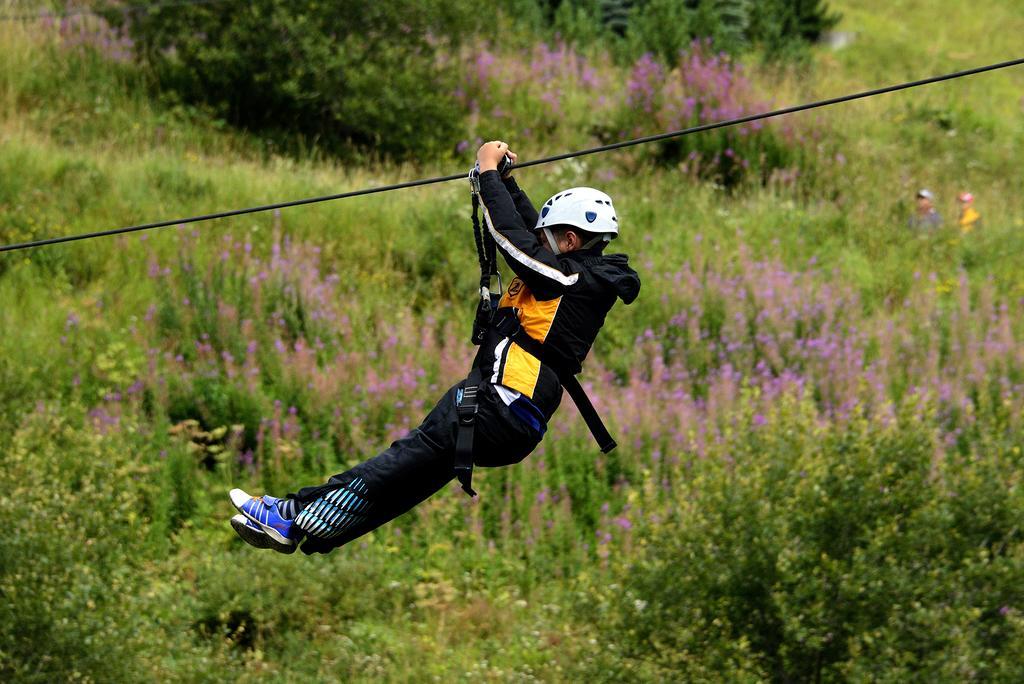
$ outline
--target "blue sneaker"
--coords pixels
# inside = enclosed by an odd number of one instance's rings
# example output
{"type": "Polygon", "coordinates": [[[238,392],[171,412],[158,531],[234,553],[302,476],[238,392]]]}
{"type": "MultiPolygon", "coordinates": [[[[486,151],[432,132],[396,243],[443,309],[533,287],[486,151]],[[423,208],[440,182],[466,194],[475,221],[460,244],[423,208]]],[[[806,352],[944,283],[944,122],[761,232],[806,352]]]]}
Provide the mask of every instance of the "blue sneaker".
{"type": "Polygon", "coordinates": [[[237,488],[230,491],[230,497],[233,504],[243,515],[249,524],[240,528],[232,518],[232,526],[248,543],[251,537],[260,544],[262,540],[255,532],[265,535],[269,547],[284,553],[292,553],[305,534],[293,521],[281,516],[277,505],[280,499],[267,495],[259,497],[252,497],[242,490],[237,488]]]}
{"type": "Polygon", "coordinates": [[[235,532],[248,544],[257,548],[271,548],[279,552],[287,554],[293,553],[297,547],[296,545],[284,546],[278,544],[273,540],[257,525],[242,514],[237,514],[231,519],[230,523],[235,532]]]}

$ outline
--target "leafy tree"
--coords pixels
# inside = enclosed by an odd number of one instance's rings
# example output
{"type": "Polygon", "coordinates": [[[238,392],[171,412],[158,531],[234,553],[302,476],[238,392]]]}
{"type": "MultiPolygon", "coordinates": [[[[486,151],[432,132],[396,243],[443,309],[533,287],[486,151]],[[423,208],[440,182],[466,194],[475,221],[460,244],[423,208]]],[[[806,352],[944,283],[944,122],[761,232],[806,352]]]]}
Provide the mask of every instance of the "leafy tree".
{"type": "MultiPolygon", "coordinates": [[[[454,54],[460,36],[471,32],[478,22],[468,0],[426,0],[412,4],[395,0],[327,3],[310,0],[230,0],[219,3],[163,6],[132,15],[126,26],[136,44],[137,57],[160,90],[186,103],[203,105],[234,125],[267,134],[302,139],[336,154],[359,151],[381,156],[398,157],[435,153],[451,143],[462,114],[454,97],[453,60],[439,57],[454,54]]],[[[110,22],[125,22],[125,13],[110,11],[110,22]]]]}
{"type": "Polygon", "coordinates": [[[777,55],[785,52],[802,43],[817,41],[823,33],[834,27],[840,20],[841,14],[830,11],[826,0],[772,0],[768,2],[746,2],[750,7],[748,33],[752,39],[765,47],[770,55],[777,55]]]}

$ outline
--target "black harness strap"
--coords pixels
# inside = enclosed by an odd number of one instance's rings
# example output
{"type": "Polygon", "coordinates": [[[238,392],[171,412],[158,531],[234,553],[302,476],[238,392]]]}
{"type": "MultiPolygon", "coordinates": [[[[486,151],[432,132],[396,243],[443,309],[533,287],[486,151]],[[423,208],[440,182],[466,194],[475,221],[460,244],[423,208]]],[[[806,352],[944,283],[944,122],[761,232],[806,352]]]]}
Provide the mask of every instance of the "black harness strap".
{"type": "Polygon", "coordinates": [[[502,287],[496,259],[496,245],[492,236],[482,229],[479,218],[479,197],[474,185],[474,190],[472,194],[472,217],[473,229],[481,275],[479,289],[480,297],[475,316],[471,338],[472,344],[479,346],[483,341],[490,326],[491,320],[501,294],[502,287]],[[490,293],[490,288],[491,277],[496,277],[498,281],[498,291],[497,295],[490,293]]]}
{"type": "MultiPolygon", "coordinates": [[[[501,285],[496,262],[496,246],[492,237],[482,229],[479,217],[480,201],[479,197],[478,174],[470,173],[472,193],[472,223],[480,270],[480,295],[474,320],[471,341],[474,345],[481,345],[491,325],[494,312],[497,308],[497,301],[500,296],[501,285]],[[499,278],[499,294],[493,295],[489,289],[492,275],[499,278]]],[[[478,391],[483,379],[482,372],[478,366],[473,366],[463,386],[456,409],[458,418],[454,463],[455,474],[465,492],[471,496],[477,496],[472,487],[473,457],[473,447],[476,417],[478,412],[478,391]]]]}
{"type": "Polygon", "coordinates": [[[608,453],[617,447],[617,444],[606,428],[600,416],[576,377],[571,375],[560,375],[560,381],[576,405],[580,413],[591,432],[602,453],[608,453]]]}
{"type": "Polygon", "coordinates": [[[472,497],[477,495],[472,488],[473,458],[473,440],[475,428],[475,422],[478,411],[477,393],[482,379],[480,367],[473,367],[464,385],[461,398],[456,408],[458,419],[454,465],[455,474],[465,492],[472,497]]]}
{"type": "Polygon", "coordinates": [[[595,408],[584,390],[575,375],[570,372],[557,360],[551,357],[544,345],[528,335],[524,329],[520,327],[515,333],[510,336],[513,342],[554,370],[560,382],[574,402],[596,441],[602,453],[607,453],[616,448],[617,444],[608,431],[595,408]]]}
{"type": "Polygon", "coordinates": [[[474,236],[482,277],[489,274],[488,261],[488,251],[485,242],[485,236],[482,229],[479,218],[479,207],[480,201],[478,192],[474,191],[472,194],[472,212],[471,216],[472,220],[474,236]]]}

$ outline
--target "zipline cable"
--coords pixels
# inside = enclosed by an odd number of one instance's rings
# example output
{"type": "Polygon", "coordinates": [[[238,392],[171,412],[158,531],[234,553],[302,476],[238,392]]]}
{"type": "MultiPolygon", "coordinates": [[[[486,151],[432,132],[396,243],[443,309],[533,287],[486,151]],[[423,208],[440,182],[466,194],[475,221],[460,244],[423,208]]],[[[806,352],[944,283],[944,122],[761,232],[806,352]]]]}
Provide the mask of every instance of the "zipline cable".
{"type": "MultiPolygon", "coordinates": [[[[524,168],[668,139],[837,104],[930,84],[1024,64],[1024,58],[1011,60],[937,76],[775,110],[653,135],[538,159],[517,164],[516,168],[524,168]]],[[[457,180],[465,180],[466,172],[417,180],[316,197],[295,200],[183,218],[160,221],[108,230],[0,246],[0,253],[56,244],[121,234],[287,208],[457,180]]]]}

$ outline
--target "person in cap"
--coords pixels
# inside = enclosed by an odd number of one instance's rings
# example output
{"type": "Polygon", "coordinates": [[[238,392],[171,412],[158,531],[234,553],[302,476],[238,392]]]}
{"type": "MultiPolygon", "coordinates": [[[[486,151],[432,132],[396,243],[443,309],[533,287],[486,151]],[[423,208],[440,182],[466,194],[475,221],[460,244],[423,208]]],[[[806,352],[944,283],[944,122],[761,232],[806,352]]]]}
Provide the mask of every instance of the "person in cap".
{"type": "Polygon", "coordinates": [[[958,224],[963,235],[971,232],[976,228],[980,227],[981,216],[974,206],[974,196],[969,192],[963,192],[959,194],[957,199],[959,208],[958,224]]]}
{"type": "Polygon", "coordinates": [[[916,207],[915,212],[908,221],[909,227],[913,229],[931,229],[940,227],[943,223],[942,218],[934,206],[934,195],[927,189],[920,189],[916,195],[916,207]]]}
{"type": "MultiPolygon", "coordinates": [[[[229,492],[232,503],[240,512],[231,519],[232,528],[249,544],[282,552],[326,553],[386,523],[437,492],[455,477],[464,436],[469,432],[471,466],[493,467],[519,463],[537,447],[561,401],[564,386],[578,406],[582,405],[571,386],[579,387],[572,377],[579,372],[612,306],[620,299],[628,305],[638,297],[641,281],[624,254],[605,254],[605,248],[619,233],[618,218],[610,196],[588,187],[569,188],[553,195],[538,212],[508,170],[503,176],[496,170],[503,158],[517,159],[506,143],[494,140],[481,146],[477,155],[479,169],[476,178],[487,233],[515,276],[499,299],[491,323],[482,338],[469,378],[452,386],[418,427],[376,456],[320,485],[304,488],[286,497],[252,496],[238,488],[229,492]]],[[[465,490],[472,494],[468,481],[459,476],[465,490]]]]}
{"type": "Polygon", "coordinates": [[[937,228],[942,225],[942,218],[935,206],[935,197],[930,189],[923,188],[918,191],[918,196],[916,196],[916,206],[913,213],[910,217],[908,224],[911,228],[922,229],[937,228]]]}

